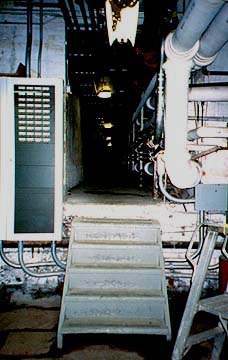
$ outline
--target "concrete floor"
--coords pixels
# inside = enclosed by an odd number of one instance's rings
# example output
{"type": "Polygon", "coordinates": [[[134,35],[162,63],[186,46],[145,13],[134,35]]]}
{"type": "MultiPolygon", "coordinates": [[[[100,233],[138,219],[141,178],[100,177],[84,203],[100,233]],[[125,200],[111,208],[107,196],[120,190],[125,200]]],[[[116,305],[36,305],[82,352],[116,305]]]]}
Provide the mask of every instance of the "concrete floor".
{"type": "MultiPolygon", "coordinates": [[[[187,297],[187,293],[173,292],[168,292],[173,336],[172,342],[167,342],[166,339],[160,336],[140,335],[117,335],[109,334],[99,335],[89,334],[64,336],[63,347],[61,351],[56,348],[56,338],[61,297],[61,287],[56,288],[53,292],[42,292],[40,289],[29,294],[21,288],[16,289],[11,287],[1,287],[0,318],[0,359],[8,360],[25,359],[40,359],[95,360],[149,360],[154,359],[156,353],[156,359],[170,360],[175,339],[181,317],[187,297]]],[[[189,360],[202,360],[211,359],[212,342],[208,341],[192,348],[184,359],[189,360]]],[[[193,330],[196,331],[200,329],[210,327],[214,322],[214,318],[207,318],[200,315],[194,325],[193,330]]],[[[228,353],[228,347],[226,341],[222,355],[221,360],[227,359],[228,353]]]]}

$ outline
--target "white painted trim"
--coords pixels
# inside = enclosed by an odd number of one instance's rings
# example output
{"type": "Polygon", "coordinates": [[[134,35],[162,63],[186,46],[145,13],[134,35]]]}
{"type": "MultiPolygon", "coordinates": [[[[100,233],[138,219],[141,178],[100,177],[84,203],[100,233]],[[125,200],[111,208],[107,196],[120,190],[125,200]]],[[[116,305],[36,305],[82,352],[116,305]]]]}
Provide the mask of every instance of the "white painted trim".
{"type": "Polygon", "coordinates": [[[0,81],[0,239],[5,241],[6,237],[7,225],[8,201],[7,195],[8,191],[6,190],[8,186],[8,181],[9,176],[7,166],[6,167],[7,162],[6,158],[7,150],[6,151],[7,145],[7,137],[6,133],[7,115],[6,109],[7,99],[7,82],[5,78],[1,78],[0,81]]]}

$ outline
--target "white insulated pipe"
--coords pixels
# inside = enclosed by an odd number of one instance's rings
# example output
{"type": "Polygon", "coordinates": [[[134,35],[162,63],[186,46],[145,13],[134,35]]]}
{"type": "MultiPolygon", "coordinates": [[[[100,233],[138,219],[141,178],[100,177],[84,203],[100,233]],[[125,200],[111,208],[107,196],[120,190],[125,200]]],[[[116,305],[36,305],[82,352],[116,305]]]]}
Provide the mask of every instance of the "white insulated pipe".
{"type": "MultiPolygon", "coordinates": [[[[190,154],[187,148],[187,130],[188,112],[189,90],[189,82],[190,74],[195,64],[193,60],[198,52],[200,45],[200,39],[202,35],[217,14],[224,6],[225,2],[221,0],[192,0],[190,3],[175,32],[168,35],[165,41],[165,52],[167,57],[167,61],[163,66],[166,76],[166,110],[164,128],[165,126],[165,149],[164,158],[166,171],[173,185],[180,188],[191,188],[195,186],[200,182],[202,174],[200,166],[195,162],[191,160],[190,154]]],[[[202,63],[199,55],[200,65],[207,65],[213,61],[216,55],[211,54],[211,58],[203,59],[202,63]]],[[[221,47],[221,41],[219,46],[218,51],[221,47]]]]}
{"type": "Polygon", "coordinates": [[[219,102],[217,101],[223,102],[227,102],[228,100],[228,86],[220,86],[214,85],[216,86],[194,86],[189,88],[189,101],[202,101],[219,102]]]}
{"type": "Polygon", "coordinates": [[[189,131],[188,132],[187,139],[190,141],[201,138],[228,138],[228,128],[226,127],[216,127],[208,126],[210,127],[204,126],[202,127],[196,128],[189,131]]]}
{"type": "Polygon", "coordinates": [[[166,113],[164,127],[165,125],[165,155],[164,153],[165,166],[167,173],[173,185],[179,188],[190,188],[195,186],[200,182],[201,176],[201,172],[198,164],[190,159],[190,155],[187,149],[187,129],[188,107],[188,84],[190,71],[193,65],[192,60],[184,61],[175,61],[169,60],[163,65],[166,76],[166,113]]]}

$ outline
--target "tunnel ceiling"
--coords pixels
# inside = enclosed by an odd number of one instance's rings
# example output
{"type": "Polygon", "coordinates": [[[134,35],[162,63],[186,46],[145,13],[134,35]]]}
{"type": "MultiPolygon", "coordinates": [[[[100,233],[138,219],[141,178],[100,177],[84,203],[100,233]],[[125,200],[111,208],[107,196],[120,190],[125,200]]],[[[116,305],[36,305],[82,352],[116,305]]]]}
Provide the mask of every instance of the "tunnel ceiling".
{"type": "MultiPolygon", "coordinates": [[[[37,14],[43,8],[43,14],[54,15],[64,18],[66,30],[66,76],[70,91],[79,97],[80,101],[84,150],[84,158],[83,163],[89,168],[103,157],[105,164],[110,162],[110,152],[104,151],[99,141],[103,141],[104,137],[108,138],[109,133],[115,140],[112,147],[113,160],[122,162],[128,141],[128,137],[132,116],[140,101],[142,94],[146,89],[152,78],[159,68],[161,42],[169,32],[177,26],[177,0],[161,0],[157,1],[147,0],[140,0],[138,22],[135,44],[133,47],[130,43],[113,43],[112,47],[109,44],[106,24],[105,7],[105,0],[19,0],[9,1],[3,0],[1,4],[5,3],[13,8],[16,14],[25,14],[29,4],[37,14]],[[112,97],[108,99],[101,99],[96,95],[95,86],[99,78],[106,75],[110,77],[114,90],[112,97]],[[115,126],[110,130],[101,131],[100,122],[111,122],[115,126]]],[[[92,174],[97,173],[96,165],[92,174]]],[[[119,0],[125,3],[129,0],[119,0]]]]}
{"type": "MultiPolygon", "coordinates": [[[[67,79],[73,93],[78,95],[81,100],[81,105],[90,110],[92,114],[98,118],[104,113],[108,113],[117,119],[120,112],[125,117],[131,117],[143,92],[146,88],[159,65],[160,47],[162,39],[177,25],[177,0],[161,0],[156,2],[149,0],[139,0],[139,13],[136,39],[134,47],[130,43],[124,44],[114,43],[110,46],[108,40],[105,12],[105,0],[16,0],[12,1],[1,0],[1,11],[4,11],[4,4],[14,9],[15,14],[24,13],[29,4],[37,14],[42,6],[44,14],[57,13],[64,18],[66,29],[66,47],[67,79]],[[113,84],[114,93],[111,99],[99,99],[95,92],[95,86],[100,77],[105,75],[109,76],[113,84]]],[[[129,0],[111,0],[114,2],[129,3],[129,0]]]]}
{"type": "Polygon", "coordinates": [[[153,75],[157,70],[159,65],[160,47],[162,39],[171,29],[176,27],[177,16],[176,9],[176,0],[165,0],[157,2],[157,4],[150,0],[146,0],[140,1],[138,23],[136,39],[134,47],[130,43],[121,43],[114,42],[112,46],[109,45],[106,24],[104,0],[58,0],[65,20],[67,32],[67,43],[68,77],[73,93],[77,93],[81,97],[82,105],[85,104],[88,110],[88,104],[92,113],[96,115],[98,119],[108,112],[110,116],[115,117],[115,121],[123,117],[126,119],[131,117],[143,92],[149,83],[153,75]],[[98,82],[99,78],[105,75],[110,77],[114,89],[114,93],[111,99],[99,99],[96,94],[94,85],[98,82]]]}

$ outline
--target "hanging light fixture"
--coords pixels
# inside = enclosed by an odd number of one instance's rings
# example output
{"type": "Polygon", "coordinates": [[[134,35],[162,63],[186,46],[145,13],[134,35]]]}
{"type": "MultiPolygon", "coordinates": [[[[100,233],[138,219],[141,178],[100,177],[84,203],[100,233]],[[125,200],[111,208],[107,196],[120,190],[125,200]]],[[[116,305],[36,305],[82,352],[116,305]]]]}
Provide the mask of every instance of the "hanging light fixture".
{"type": "Polygon", "coordinates": [[[105,6],[106,12],[106,17],[107,27],[110,46],[116,40],[119,42],[126,42],[129,40],[134,47],[138,21],[139,5],[139,0],[106,0],[105,6]]]}
{"type": "Polygon", "coordinates": [[[113,88],[110,77],[108,76],[102,76],[99,80],[97,84],[95,84],[95,89],[97,96],[104,99],[105,98],[110,98],[112,95],[114,91],[113,88]]]}

